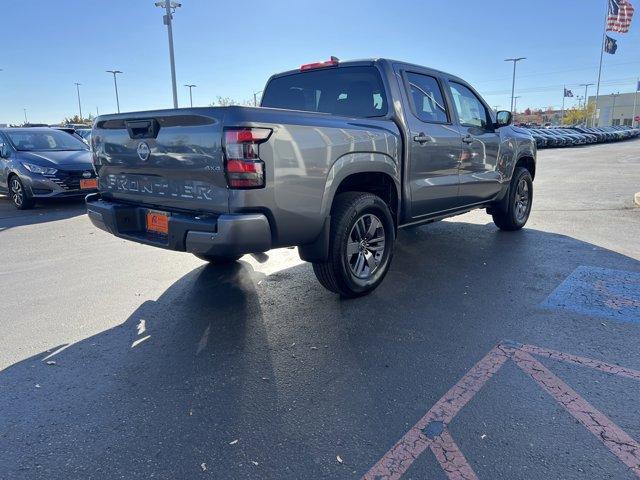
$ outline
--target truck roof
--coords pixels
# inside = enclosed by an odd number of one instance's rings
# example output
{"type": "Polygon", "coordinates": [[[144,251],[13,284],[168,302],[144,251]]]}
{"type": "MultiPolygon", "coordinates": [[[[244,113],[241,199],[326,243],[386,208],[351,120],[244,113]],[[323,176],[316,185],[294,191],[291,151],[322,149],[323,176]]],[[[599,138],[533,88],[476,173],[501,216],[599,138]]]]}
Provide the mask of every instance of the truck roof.
{"type": "MultiPolygon", "coordinates": [[[[333,68],[357,66],[369,66],[382,63],[397,64],[407,67],[413,67],[421,69],[426,69],[435,73],[453,78],[466,83],[463,79],[449,73],[433,68],[404,61],[387,58],[368,58],[364,59],[358,59],[342,61],[339,61],[337,65],[333,68]]],[[[277,73],[271,76],[270,79],[288,75],[300,73],[302,69],[298,68],[277,73]]]]}

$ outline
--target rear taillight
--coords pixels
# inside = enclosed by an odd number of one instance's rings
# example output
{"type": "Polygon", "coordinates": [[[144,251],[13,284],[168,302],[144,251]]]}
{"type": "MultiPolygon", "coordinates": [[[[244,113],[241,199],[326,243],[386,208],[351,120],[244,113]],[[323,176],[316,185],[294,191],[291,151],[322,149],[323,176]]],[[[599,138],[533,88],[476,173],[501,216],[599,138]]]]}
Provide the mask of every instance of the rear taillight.
{"type": "Polygon", "coordinates": [[[264,163],[259,157],[259,144],[267,141],[273,130],[266,128],[232,128],[224,130],[224,148],[226,159],[225,167],[226,171],[228,186],[231,188],[260,188],[265,186],[265,180],[264,163]]]}

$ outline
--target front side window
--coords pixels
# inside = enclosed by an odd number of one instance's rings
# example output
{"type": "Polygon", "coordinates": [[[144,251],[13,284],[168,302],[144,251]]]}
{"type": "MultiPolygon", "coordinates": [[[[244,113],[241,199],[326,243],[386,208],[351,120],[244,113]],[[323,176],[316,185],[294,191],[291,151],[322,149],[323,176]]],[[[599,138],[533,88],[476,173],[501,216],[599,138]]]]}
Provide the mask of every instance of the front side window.
{"type": "Polygon", "coordinates": [[[433,77],[425,75],[410,72],[406,74],[409,83],[409,87],[416,114],[421,121],[428,122],[447,123],[449,120],[442,93],[437,80],[433,77]]]}
{"type": "Polygon", "coordinates": [[[270,81],[265,90],[261,104],[262,107],[277,108],[327,113],[355,117],[376,117],[386,115],[388,107],[385,93],[379,73],[375,67],[367,66],[356,66],[352,67],[344,67],[317,69],[274,78],[270,81]]]}
{"type": "Polygon", "coordinates": [[[459,119],[461,125],[471,127],[477,127],[486,129],[490,123],[488,112],[484,105],[474,93],[470,89],[463,85],[457,83],[451,82],[450,87],[453,100],[459,119]]]}

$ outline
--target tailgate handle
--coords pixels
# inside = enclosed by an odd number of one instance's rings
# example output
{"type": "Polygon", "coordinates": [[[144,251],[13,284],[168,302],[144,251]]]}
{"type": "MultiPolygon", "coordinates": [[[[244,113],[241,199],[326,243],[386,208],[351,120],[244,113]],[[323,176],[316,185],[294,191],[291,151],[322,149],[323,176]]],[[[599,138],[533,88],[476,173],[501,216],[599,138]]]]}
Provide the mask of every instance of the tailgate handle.
{"type": "Polygon", "coordinates": [[[125,121],[125,125],[128,131],[129,135],[131,139],[156,138],[158,134],[160,127],[158,122],[154,119],[149,119],[145,120],[139,120],[125,121]]]}

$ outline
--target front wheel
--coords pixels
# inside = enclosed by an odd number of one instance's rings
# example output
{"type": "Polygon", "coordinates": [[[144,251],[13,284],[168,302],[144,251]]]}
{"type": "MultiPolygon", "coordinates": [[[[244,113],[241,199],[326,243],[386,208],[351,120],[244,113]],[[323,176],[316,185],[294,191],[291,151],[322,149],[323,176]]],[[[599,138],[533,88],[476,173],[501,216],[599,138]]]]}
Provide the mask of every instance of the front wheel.
{"type": "Polygon", "coordinates": [[[506,205],[502,205],[493,209],[491,213],[495,224],[502,230],[513,231],[523,228],[527,221],[531,211],[533,199],[533,181],[530,173],[526,168],[519,167],[515,169],[509,188],[507,201],[506,205]]]}
{"type": "Polygon", "coordinates": [[[31,209],[35,204],[35,202],[31,196],[26,190],[22,181],[17,175],[13,175],[9,182],[10,197],[13,204],[17,209],[22,210],[31,209]]]}
{"type": "Polygon", "coordinates": [[[330,231],[329,256],[326,262],[313,264],[314,273],[321,284],[327,289],[344,297],[356,297],[368,294],[382,282],[390,266],[395,238],[394,223],[389,208],[381,198],[370,193],[348,192],[336,197],[332,213],[330,231]]]}

